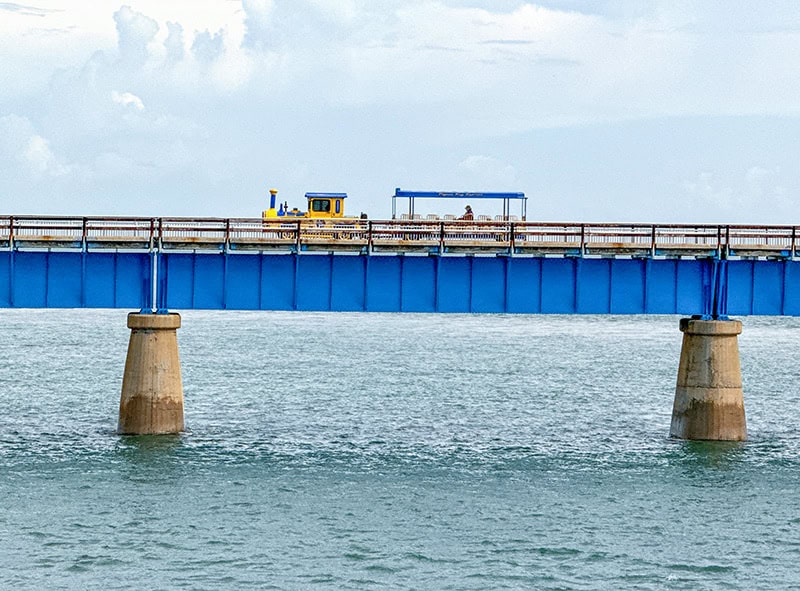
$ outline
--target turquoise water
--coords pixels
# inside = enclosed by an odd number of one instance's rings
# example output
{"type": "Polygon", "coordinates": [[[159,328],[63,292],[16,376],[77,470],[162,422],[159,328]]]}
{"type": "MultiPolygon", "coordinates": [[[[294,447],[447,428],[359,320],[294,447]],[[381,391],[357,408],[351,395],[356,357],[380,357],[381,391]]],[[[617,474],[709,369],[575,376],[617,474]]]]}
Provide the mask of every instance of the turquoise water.
{"type": "Polygon", "coordinates": [[[800,446],[797,350],[800,320],[746,317],[740,343],[750,439],[746,444],[685,443],[667,439],[681,337],[675,317],[585,317],[185,312],[179,335],[189,432],[175,437],[118,437],[114,432],[128,332],[123,311],[2,310],[0,318],[0,589],[800,589],[800,446]]]}

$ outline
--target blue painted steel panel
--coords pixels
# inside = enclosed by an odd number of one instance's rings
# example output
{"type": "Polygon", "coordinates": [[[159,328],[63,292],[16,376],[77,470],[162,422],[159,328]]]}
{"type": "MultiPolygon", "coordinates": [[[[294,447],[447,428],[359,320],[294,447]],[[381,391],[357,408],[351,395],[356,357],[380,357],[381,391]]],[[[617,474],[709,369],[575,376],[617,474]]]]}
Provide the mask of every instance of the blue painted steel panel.
{"type": "Polygon", "coordinates": [[[365,290],[366,256],[338,256],[333,259],[333,275],[331,301],[333,310],[344,311],[363,311],[365,307],[365,290]]]}
{"type": "Polygon", "coordinates": [[[615,314],[643,314],[645,309],[645,276],[646,266],[643,260],[618,259],[612,262],[611,270],[612,270],[610,285],[610,313],[615,314]]]}
{"type": "Polygon", "coordinates": [[[792,261],[785,261],[786,266],[784,309],[784,314],[789,315],[796,316],[800,315],[800,263],[792,261]]]}
{"type": "Polygon", "coordinates": [[[367,295],[367,310],[377,312],[386,311],[395,312],[401,310],[401,268],[405,257],[399,256],[371,256],[368,262],[367,295]]]}
{"type": "Polygon", "coordinates": [[[670,259],[655,259],[647,261],[647,284],[646,289],[647,313],[656,314],[677,314],[677,272],[678,260],[670,259]]]}
{"type": "Polygon", "coordinates": [[[11,259],[12,253],[8,251],[6,252],[0,252],[0,308],[5,308],[10,307],[12,303],[11,298],[11,259]]]}
{"type": "Polygon", "coordinates": [[[748,315],[753,313],[753,287],[754,261],[744,260],[728,261],[728,315],[748,315]]]}
{"type": "Polygon", "coordinates": [[[195,305],[195,255],[191,253],[169,253],[161,256],[159,262],[159,274],[167,274],[167,308],[172,309],[193,309],[195,305]]]}
{"type": "Polygon", "coordinates": [[[298,310],[317,311],[331,310],[331,300],[332,260],[334,255],[308,255],[298,255],[298,267],[296,305],[298,310]]]}
{"type": "Polygon", "coordinates": [[[146,253],[118,253],[116,257],[115,296],[116,307],[124,308],[139,309],[149,300],[150,256],[146,253]]]}
{"type": "Polygon", "coordinates": [[[479,313],[502,313],[506,311],[506,257],[474,257],[473,262],[472,277],[472,311],[479,313]]]}
{"type": "Polygon", "coordinates": [[[199,309],[224,309],[224,274],[225,256],[221,254],[194,254],[194,308],[199,309]]]}
{"type": "Polygon", "coordinates": [[[447,256],[441,258],[439,270],[439,312],[471,312],[470,288],[473,257],[451,257],[447,256]]]}
{"type": "Polygon", "coordinates": [[[266,310],[293,310],[294,301],[295,259],[297,255],[261,255],[261,299],[260,308],[266,310]]]}
{"type": "Polygon", "coordinates": [[[403,261],[402,280],[402,312],[436,312],[436,257],[424,256],[406,256],[403,261]]]}
{"type": "Polygon", "coordinates": [[[603,314],[609,313],[611,305],[610,299],[611,295],[610,280],[612,271],[611,266],[613,261],[608,259],[576,259],[578,283],[576,297],[578,313],[603,314]]]}
{"type": "MultiPolygon", "coordinates": [[[[171,253],[160,256],[159,275],[166,277],[167,307],[175,309],[282,309],[370,311],[525,313],[625,313],[696,314],[704,312],[713,276],[712,260],[653,260],[459,256],[267,255],[263,254],[171,253]]],[[[0,252],[0,307],[115,307],[138,309],[149,296],[150,255],[146,253],[72,252],[0,252]]],[[[735,260],[728,262],[728,314],[800,315],[800,264],[793,261],[735,260]]]]}
{"type": "Polygon", "coordinates": [[[74,308],[81,307],[81,297],[82,265],[81,261],[82,253],[76,252],[50,252],[48,259],[47,292],[47,306],[54,308],[74,308]]]}
{"type": "Polygon", "coordinates": [[[532,314],[541,312],[541,258],[520,258],[509,258],[509,266],[507,310],[511,313],[519,313],[532,314]]]}
{"type": "Polygon", "coordinates": [[[676,308],[673,313],[686,315],[699,314],[703,311],[704,284],[710,280],[708,271],[709,261],[705,260],[684,260],[677,263],[676,300],[676,308]]]}
{"type": "Polygon", "coordinates": [[[577,260],[569,258],[544,258],[542,262],[542,313],[560,313],[567,314],[576,312],[575,301],[575,280],[577,260]]]}
{"type": "Polygon", "coordinates": [[[42,308],[47,307],[47,296],[48,252],[17,252],[13,254],[14,258],[13,296],[14,306],[20,308],[42,308]]]}
{"type": "Polygon", "coordinates": [[[84,288],[84,305],[89,308],[112,308],[116,306],[115,289],[116,263],[114,253],[94,253],[86,255],[86,282],[84,288]]]}
{"type": "Polygon", "coordinates": [[[778,261],[760,261],[754,268],[755,273],[754,284],[758,288],[754,290],[753,307],[753,314],[760,315],[778,315],[782,314],[783,294],[783,263],[778,261]]]}
{"type": "Polygon", "coordinates": [[[260,283],[259,279],[261,255],[244,254],[228,256],[227,263],[227,282],[225,290],[226,300],[226,308],[231,309],[255,310],[260,308],[260,283]]]}

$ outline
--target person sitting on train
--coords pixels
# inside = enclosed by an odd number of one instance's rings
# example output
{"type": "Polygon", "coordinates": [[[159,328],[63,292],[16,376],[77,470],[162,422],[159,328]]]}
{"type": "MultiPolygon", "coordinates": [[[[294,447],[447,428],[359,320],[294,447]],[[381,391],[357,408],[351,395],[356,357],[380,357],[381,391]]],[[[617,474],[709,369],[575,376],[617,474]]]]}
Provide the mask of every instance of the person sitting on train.
{"type": "Polygon", "coordinates": [[[465,209],[465,213],[458,219],[462,220],[473,220],[474,218],[473,212],[470,205],[466,205],[465,209]]]}

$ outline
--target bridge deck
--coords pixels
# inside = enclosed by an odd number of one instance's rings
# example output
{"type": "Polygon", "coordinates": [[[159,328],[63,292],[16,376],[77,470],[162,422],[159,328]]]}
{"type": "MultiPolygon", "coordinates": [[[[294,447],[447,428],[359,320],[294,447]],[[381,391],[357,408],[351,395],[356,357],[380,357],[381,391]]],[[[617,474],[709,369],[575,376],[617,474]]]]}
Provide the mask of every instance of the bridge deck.
{"type": "Polygon", "coordinates": [[[0,248],[15,249],[146,250],[205,250],[287,252],[313,251],[374,253],[391,252],[442,254],[448,253],[634,257],[705,257],[723,254],[732,257],[795,258],[797,226],[681,225],[544,223],[509,221],[350,220],[346,221],[234,219],[53,217],[0,216],[0,248]]]}

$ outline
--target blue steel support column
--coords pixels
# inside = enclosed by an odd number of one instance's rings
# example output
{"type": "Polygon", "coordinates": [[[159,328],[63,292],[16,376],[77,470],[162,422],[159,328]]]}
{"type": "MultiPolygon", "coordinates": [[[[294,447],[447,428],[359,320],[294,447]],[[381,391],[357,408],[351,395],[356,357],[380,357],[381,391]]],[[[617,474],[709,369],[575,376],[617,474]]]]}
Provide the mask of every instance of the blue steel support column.
{"type": "Polygon", "coordinates": [[[160,256],[160,251],[156,256],[157,262],[160,257],[163,268],[158,277],[156,300],[157,302],[157,307],[156,312],[159,314],[169,314],[167,307],[168,266],[167,259],[160,256]]]}
{"type": "MultiPolygon", "coordinates": [[[[152,248],[149,254],[150,258],[150,271],[149,275],[143,278],[142,287],[142,296],[140,314],[153,313],[156,305],[155,298],[155,280],[157,274],[155,252],[152,248]]],[[[116,267],[117,260],[115,255],[115,299],[118,288],[118,271],[116,267]]]]}
{"type": "Polygon", "coordinates": [[[728,267],[726,259],[713,258],[707,268],[707,276],[708,282],[704,284],[704,290],[703,313],[701,318],[705,320],[727,320],[727,297],[728,267]]]}

